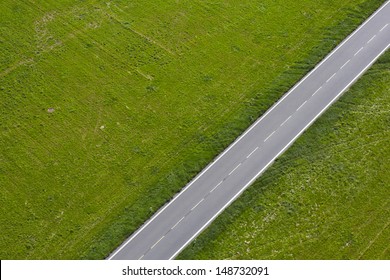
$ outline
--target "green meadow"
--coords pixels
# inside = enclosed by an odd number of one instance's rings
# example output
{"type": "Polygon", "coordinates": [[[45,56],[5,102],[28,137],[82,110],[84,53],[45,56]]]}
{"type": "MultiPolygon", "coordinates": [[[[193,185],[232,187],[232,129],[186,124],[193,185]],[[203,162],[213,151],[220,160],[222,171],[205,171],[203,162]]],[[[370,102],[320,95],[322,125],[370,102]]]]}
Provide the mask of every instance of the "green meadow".
{"type": "Polygon", "coordinates": [[[390,52],[386,54],[335,104],[250,188],[195,241],[182,254],[179,258],[213,259],[390,259],[390,64],[390,52]]]}
{"type": "MultiPolygon", "coordinates": [[[[58,0],[2,0],[0,7],[0,259],[98,259],[106,256],[181,188],[324,56],[381,4],[380,0],[312,1],[263,0],[192,1],[58,0]]],[[[272,180],[266,189],[274,188],[275,196],[281,187],[276,164],[262,180],[272,180]]],[[[338,153],[332,160],[338,169],[347,168],[340,161],[338,153]]],[[[338,141],[347,141],[339,136],[338,141]]]]}

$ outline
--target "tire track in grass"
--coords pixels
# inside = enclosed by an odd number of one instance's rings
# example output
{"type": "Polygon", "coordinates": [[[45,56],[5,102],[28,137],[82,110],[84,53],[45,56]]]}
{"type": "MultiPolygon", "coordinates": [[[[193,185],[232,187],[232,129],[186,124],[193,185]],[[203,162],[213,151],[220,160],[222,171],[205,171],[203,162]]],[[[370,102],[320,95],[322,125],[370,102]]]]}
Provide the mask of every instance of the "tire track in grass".
{"type": "Polygon", "coordinates": [[[362,259],[363,255],[370,249],[382,234],[388,227],[390,224],[390,218],[385,224],[377,233],[374,238],[370,240],[368,246],[358,255],[358,259],[362,259]]]}

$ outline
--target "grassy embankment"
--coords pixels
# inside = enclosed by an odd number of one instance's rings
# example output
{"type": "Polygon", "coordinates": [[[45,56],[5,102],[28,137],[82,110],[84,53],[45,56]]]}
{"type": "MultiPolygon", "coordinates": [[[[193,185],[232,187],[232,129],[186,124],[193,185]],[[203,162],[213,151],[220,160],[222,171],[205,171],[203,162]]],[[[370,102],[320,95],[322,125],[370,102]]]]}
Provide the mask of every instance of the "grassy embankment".
{"type": "Polygon", "coordinates": [[[189,247],[183,252],[180,258],[212,259],[228,258],[233,259],[390,259],[390,80],[390,52],[387,52],[361,79],[308,130],[269,170],[224,213],[189,247]]]}
{"type": "Polygon", "coordinates": [[[364,18],[381,4],[378,0],[332,1],[256,1],[232,1],[221,3],[197,1],[79,1],[19,1],[5,0],[0,3],[0,222],[1,231],[0,254],[1,259],[84,258],[102,258],[155,211],[282,94],[364,18]]]}

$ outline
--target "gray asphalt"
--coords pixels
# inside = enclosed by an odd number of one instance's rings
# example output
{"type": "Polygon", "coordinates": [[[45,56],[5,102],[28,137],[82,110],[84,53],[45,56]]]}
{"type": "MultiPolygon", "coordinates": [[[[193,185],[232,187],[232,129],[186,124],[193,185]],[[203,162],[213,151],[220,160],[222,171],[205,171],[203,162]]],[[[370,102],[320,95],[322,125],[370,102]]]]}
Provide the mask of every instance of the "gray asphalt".
{"type": "Polygon", "coordinates": [[[344,92],[359,78],[390,45],[390,1],[388,1],[353,33],[346,39],[306,76],[287,93],[242,135],[218,157],[211,163],[178,194],[117,249],[107,259],[161,259],[172,259],[207,226],[235,199],[282,153],[344,92]]]}

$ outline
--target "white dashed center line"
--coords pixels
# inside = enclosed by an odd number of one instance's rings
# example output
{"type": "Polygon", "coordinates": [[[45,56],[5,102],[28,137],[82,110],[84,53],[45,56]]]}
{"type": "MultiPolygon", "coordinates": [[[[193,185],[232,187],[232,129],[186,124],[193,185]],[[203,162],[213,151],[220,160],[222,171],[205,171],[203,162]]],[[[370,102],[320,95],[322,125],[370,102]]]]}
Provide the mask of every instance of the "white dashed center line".
{"type": "Polygon", "coordinates": [[[322,86],[316,90],[312,95],[313,96],[317,93],[322,89],[322,86]]]}
{"type": "Polygon", "coordinates": [[[170,229],[174,229],[185,217],[183,217],[170,229]]]}
{"type": "Polygon", "coordinates": [[[337,74],[335,73],[325,82],[327,83],[337,74]]]}
{"type": "Polygon", "coordinates": [[[349,60],[343,64],[343,67],[342,65],[340,69],[342,69],[351,61],[349,60]]]}
{"type": "Polygon", "coordinates": [[[364,48],[362,47],[353,55],[355,56],[364,48]]]}
{"type": "Polygon", "coordinates": [[[165,235],[161,237],[151,248],[152,250],[165,236],[165,235]]]}
{"type": "Polygon", "coordinates": [[[375,35],[366,43],[368,44],[377,36],[375,35]]]}
{"type": "Polygon", "coordinates": [[[204,201],[204,198],[203,198],[190,210],[192,211],[202,202],[204,201]]]}
{"type": "Polygon", "coordinates": [[[275,131],[271,133],[264,141],[265,143],[275,132],[275,131]]]}
{"type": "Polygon", "coordinates": [[[279,126],[283,126],[292,116],[290,116],[279,126]]]}
{"type": "Polygon", "coordinates": [[[241,164],[241,163],[237,165],[228,175],[229,177],[241,164]]]}
{"type": "Polygon", "coordinates": [[[217,187],[221,185],[223,181],[220,181],[210,192],[210,193],[214,191],[217,187]]]}
{"type": "Polygon", "coordinates": [[[307,99],[304,103],[303,101],[303,104],[299,106],[297,110],[295,111],[299,111],[307,102],[307,99]]]}
{"type": "Polygon", "coordinates": [[[259,147],[256,147],[246,158],[248,159],[259,147]]]}
{"type": "Polygon", "coordinates": [[[388,25],[387,23],[386,25],[381,28],[380,31],[380,32],[384,30],[388,25]]]}

